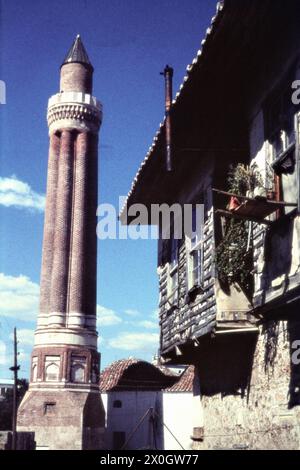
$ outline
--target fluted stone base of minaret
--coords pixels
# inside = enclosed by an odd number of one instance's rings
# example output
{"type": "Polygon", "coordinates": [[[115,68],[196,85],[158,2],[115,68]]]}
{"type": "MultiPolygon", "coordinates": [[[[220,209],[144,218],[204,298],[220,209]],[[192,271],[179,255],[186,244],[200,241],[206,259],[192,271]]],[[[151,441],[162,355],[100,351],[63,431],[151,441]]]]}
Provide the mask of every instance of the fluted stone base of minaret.
{"type": "Polygon", "coordinates": [[[100,393],[96,391],[88,391],[88,392],[64,389],[59,391],[55,390],[39,390],[29,390],[25,395],[20,405],[18,413],[17,431],[30,431],[35,433],[36,448],[48,450],[95,450],[104,449],[105,413],[100,393]]]}

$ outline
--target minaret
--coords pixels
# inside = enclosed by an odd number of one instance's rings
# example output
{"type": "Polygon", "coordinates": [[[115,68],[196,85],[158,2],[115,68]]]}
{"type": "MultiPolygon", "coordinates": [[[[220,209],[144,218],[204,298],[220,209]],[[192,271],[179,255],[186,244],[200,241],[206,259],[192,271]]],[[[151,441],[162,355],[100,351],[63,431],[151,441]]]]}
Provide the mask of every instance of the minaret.
{"type": "Polygon", "coordinates": [[[93,69],[79,34],[63,62],[60,72],[60,92],[49,99],[47,116],[50,142],[49,151],[47,187],[40,292],[40,307],[32,356],[30,386],[18,410],[18,431],[34,431],[38,448],[61,449],[101,449],[105,418],[99,388],[100,355],[97,350],[96,313],[96,272],[97,250],[96,225],[98,162],[98,133],[102,119],[102,106],[92,94],[93,69]]]}

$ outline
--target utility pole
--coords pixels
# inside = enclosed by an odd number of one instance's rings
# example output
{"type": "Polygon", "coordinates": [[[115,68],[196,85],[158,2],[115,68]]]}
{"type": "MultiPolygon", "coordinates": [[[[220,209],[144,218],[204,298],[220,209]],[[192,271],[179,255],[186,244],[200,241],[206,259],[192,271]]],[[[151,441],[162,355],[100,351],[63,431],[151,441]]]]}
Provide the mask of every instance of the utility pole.
{"type": "Polygon", "coordinates": [[[17,363],[17,331],[15,326],[14,331],[14,365],[10,368],[14,373],[14,377],[13,398],[13,409],[12,430],[12,450],[16,450],[17,445],[17,434],[16,430],[17,412],[17,391],[18,375],[18,371],[20,367],[17,363]]]}

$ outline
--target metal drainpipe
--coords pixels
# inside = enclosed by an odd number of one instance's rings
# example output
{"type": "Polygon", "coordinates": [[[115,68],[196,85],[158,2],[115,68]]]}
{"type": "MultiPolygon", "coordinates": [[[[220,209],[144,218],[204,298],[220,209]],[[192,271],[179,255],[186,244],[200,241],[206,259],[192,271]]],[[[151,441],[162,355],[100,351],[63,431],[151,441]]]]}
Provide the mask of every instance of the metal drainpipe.
{"type": "Polygon", "coordinates": [[[172,153],[171,130],[171,120],[170,111],[172,103],[172,89],[173,69],[167,65],[162,73],[160,74],[165,76],[165,118],[166,116],[165,125],[165,129],[166,151],[166,168],[167,172],[172,172],[172,153]]]}

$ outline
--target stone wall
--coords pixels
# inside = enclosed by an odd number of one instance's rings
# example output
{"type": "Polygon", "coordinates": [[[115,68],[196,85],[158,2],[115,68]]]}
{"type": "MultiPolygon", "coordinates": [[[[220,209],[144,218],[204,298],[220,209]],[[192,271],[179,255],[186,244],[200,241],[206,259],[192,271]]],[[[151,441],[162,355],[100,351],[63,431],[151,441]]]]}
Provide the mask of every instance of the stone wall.
{"type": "MultiPolygon", "coordinates": [[[[204,412],[204,442],[194,443],[194,449],[300,449],[300,364],[295,363],[299,355],[292,345],[295,340],[300,338],[300,322],[271,322],[267,325],[261,326],[252,359],[249,357],[251,373],[248,386],[243,389],[234,389],[230,392],[228,388],[228,378],[236,364],[229,363],[227,368],[223,369],[220,374],[221,379],[218,387],[206,387],[202,400],[204,412]]],[[[214,375],[218,376],[217,368],[214,375]]],[[[200,368],[200,382],[201,380],[201,366],[200,368]]]]}
{"type": "Polygon", "coordinates": [[[100,393],[71,391],[67,389],[59,391],[29,391],[25,396],[18,410],[18,414],[17,427],[18,431],[31,431],[35,433],[35,437],[37,449],[62,450],[97,450],[103,448],[103,437],[105,422],[105,414],[102,403],[100,393]]]}

